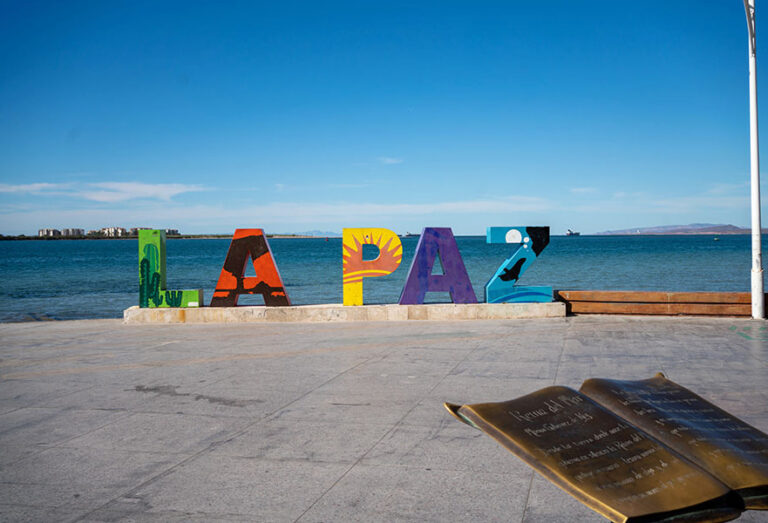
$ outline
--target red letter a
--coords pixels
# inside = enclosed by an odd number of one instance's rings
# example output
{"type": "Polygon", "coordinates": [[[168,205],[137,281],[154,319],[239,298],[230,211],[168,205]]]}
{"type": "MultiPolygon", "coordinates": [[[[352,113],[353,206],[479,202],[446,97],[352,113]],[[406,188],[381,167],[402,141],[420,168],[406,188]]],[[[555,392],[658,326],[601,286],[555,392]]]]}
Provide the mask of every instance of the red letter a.
{"type": "Polygon", "coordinates": [[[278,269],[274,262],[270,248],[262,229],[236,229],[214,293],[210,305],[212,307],[230,307],[237,306],[239,294],[262,294],[266,306],[290,306],[290,301],[284,288],[278,269]],[[244,277],[245,268],[249,257],[252,258],[256,277],[244,277]]]}

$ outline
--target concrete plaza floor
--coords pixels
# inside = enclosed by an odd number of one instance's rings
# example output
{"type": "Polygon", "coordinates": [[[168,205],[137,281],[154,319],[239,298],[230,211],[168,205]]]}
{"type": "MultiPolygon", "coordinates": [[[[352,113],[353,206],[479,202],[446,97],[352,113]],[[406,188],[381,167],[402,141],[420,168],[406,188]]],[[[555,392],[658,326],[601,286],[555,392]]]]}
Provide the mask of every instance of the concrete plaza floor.
{"type": "MultiPolygon", "coordinates": [[[[442,407],[442,402],[470,403],[507,400],[555,383],[577,388],[589,377],[644,379],[659,371],[764,431],[768,431],[768,332],[765,322],[738,319],[582,317],[551,319],[438,322],[127,325],[118,320],[0,324],[0,521],[437,521],[512,521],[551,522],[606,521],[545,480],[487,436],[454,420],[442,407]]],[[[748,512],[739,521],[767,521],[768,513],[748,512]]]]}

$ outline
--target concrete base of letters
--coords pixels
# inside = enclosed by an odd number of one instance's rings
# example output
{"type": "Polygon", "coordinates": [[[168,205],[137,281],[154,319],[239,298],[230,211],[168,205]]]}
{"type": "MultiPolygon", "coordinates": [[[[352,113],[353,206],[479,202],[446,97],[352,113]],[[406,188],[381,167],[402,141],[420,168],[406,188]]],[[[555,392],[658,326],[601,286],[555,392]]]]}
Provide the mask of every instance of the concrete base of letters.
{"type": "Polygon", "coordinates": [[[283,307],[250,306],[232,307],[170,308],[141,308],[134,306],[124,311],[124,322],[130,324],[163,323],[228,323],[251,322],[333,322],[366,321],[449,320],[477,320],[543,318],[565,317],[566,311],[565,304],[560,302],[546,303],[468,304],[382,305],[344,306],[340,304],[329,304],[283,307]]]}

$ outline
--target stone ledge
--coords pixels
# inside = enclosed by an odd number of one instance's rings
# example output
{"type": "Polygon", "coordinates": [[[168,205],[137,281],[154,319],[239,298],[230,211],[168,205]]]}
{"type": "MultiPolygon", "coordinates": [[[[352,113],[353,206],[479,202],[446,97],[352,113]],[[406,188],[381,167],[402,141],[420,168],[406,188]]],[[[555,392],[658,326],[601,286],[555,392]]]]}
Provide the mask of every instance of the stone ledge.
{"type": "Polygon", "coordinates": [[[566,313],[565,303],[559,302],[550,303],[452,304],[401,305],[396,304],[353,306],[344,306],[340,304],[329,304],[283,307],[250,306],[234,307],[164,308],[141,308],[134,306],[124,310],[124,324],[174,323],[229,323],[252,322],[339,322],[362,321],[454,320],[516,319],[565,317],[566,313]]]}

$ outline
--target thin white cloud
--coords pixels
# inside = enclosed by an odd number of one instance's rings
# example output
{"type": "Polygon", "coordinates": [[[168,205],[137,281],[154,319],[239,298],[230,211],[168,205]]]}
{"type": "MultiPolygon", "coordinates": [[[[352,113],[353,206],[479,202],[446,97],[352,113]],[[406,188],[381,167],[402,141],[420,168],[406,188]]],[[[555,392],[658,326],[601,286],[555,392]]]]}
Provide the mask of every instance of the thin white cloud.
{"type": "Polygon", "coordinates": [[[38,194],[50,191],[57,191],[68,187],[72,184],[42,183],[34,183],[30,184],[22,184],[18,185],[0,184],[0,193],[23,193],[38,194]]]}
{"type": "MultiPolygon", "coordinates": [[[[739,224],[749,207],[748,189],[742,185],[703,187],[694,193],[674,195],[645,192],[617,192],[599,202],[583,201],[560,201],[543,197],[518,195],[494,198],[471,198],[437,202],[404,203],[395,199],[390,202],[357,201],[351,196],[362,193],[342,191],[358,184],[337,184],[336,200],[311,201],[289,200],[259,204],[247,200],[234,202],[181,204],[174,197],[185,192],[209,190],[201,186],[177,184],[114,183],[77,185],[63,193],[67,198],[66,208],[51,207],[47,202],[12,201],[0,208],[0,233],[34,233],[38,228],[72,226],[91,228],[113,225],[128,227],[176,224],[187,231],[226,232],[236,226],[263,226],[281,231],[302,230],[319,225],[336,229],[358,223],[368,223],[407,228],[415,224],[458,224],[470,231],[483,223],[529,220],[553,223],[563,214],[573,224],[576,216],[597,220],[596,216],[632,217],[633,222],[655,222],[658,216],[682,222],[708,221],[739,224]],[[92,202],[103,202],[95,206],[83,201],[86,192],[92,202]]],[[[29,184],[25,190],[20,186],[0,185],[2,192],[20,194],[36,190],[46,195],[63,188],[60,184],[29,184]]],[[[595,225],[595,230],[607,229],[595,225]]]]}
{"type": "Polygon", "coordinates": [[[372,185],[368,183],[356,183],[358,184],[350,183],[340,183],[338,184],[328,184],[327,188],[340,189],[353,189],[366,188],[372,185]]]}
{"type": "Polygon", "coordinates": [[[747,197],[733,196],[701,195],[695,195],[693,196],[686,196],[654,199],[648,202],[650,209],[657,212],[674,213],[687,213],[697,211],[704,211],[708,209],[734,209],[747,208],[749,203],[747,197]]]}
{"type": "Polygon", "coordinates": [[[724,183],[716,184],[711,187],[707,191],[708,194],[717,195],[731,194],[736,193],[741,194],[745,194],[749,187],[749,182],[742,182],[744,183],[732,184],[726,184],[724,183]]]}
{"type": "Polygon", "coordinates": [[[81,184],[69,183],[37,183],[13,185],[9,184],[0,184],[0,193],[13,194],[26,194],[46,196],[56,196],[87,200],[104,203],[112,203],[136,199],[143,199],[169,201],[175,196],[184,193],[202,191],[207,189],[200,185],[176,184],[150,184],[138,182],[104,182],[100,183],[81,184]]]}
{"type": "Polygon", "coordinates": [[[403,159],[399,158],[391,157],[379,157],[378,160],[381,163],[385,165],[390,165],[403,163],[403,159]]]}
{"type": "Polygon", "coordinates": [[[575,187],[570,189],[570,192],[574,194],[585,194],[596,193],[597,189],[593,187],[575,187]]]}
{"type": "Polygon", "coordinates": [[[567,208],[575,211],[587,213],[600,213],[611,212],[636,215],[640,216],[644,214],[660,214],[702,216],[706,216],[713,212],[721,210],[736,210],[748,208],[748,196],[744,188],[739,185],[719,185],[699,193],[686,195],[672,196],[662,196],[645,192],[614,192],[612,198],[596,203],[584,205],[568,205],[567,208]]]}
{"type": "Polygon", "coordinates": [[[254,224],[270,226],[277,224],[282,228],[297,224],[326,224],[336,226],[364,221],[391,223],[394,217],[401,219],[412,217],[420,220],[431,216],[439,218],[440,222],[494,215],[510,216],[526,212],[547,211],[557,207],[551,201],[537,197],[514,196],[508,198],[408,204],[394,203],[337,202],[332,203],[296,202],[274,202],[264,205],[229,206],[200,204],[187,206],[175,204],[165,204],[144,200],[140,206],[79,209],[41,209],[16,212],[0,213],[0,232],[7,233],[17,230],[33,232],[42,227],[55,227],[65,223],[84,228],[96,228],[111,224],[127,227],[174,223],[183,228],[203,228],[208,232],[226,232],[233,227],[254,224]],[[180,216],[184,223],[179,223],[180,216]],[[198,217],[204,217],[202,222],[198,217]]]}
{"type": "Polygon", "coordinates": [[[104,182],[87,185],[101,190],[96,191],[86,190],[75,193],[81,197],[88,200],[106,203],[111,203],[135,199],[155,199],[169,202],[175,196],[184,193],[202,191],[206,189],[199,185],[175,184],[149,184],[137,182],[104,182]]]}
{"type": "MultiPolygon", "coordinates": [[[[83,205],[61,209],[42,204],[20,207],[0,206],[0,234],[34,234],[39,228],[72,226],[93,229],[109,225],[128,227],[174,227],[186,232],[228,233],[238,227],[262,227],[272,231],[290,232],[318,228],[337,231],[346,226],[372,225],[404,230],[415,230],[424,225],[452,226],[457,234],[479,234],[490,223],[533,223],[556,226],[572,225],[577,220],[593,222],[592,230],[606,230],[605,223],[614,223],[616,228],[627,228],[633,224],[652,223],[687,223],[702,222],[743,224],[748,214],[748,198],[719,198],[709,194],[703,189],[701,193],[687,196],[663,197],[647,193],[631,193],[620,199],[608,199],[588,205],[580,205],[537,197],[519,196],[426,203],[379,203],[357,202],[350,199],[329,202],[275,201],[266,204],[225,202],[183,205],[173,200],[169,202],[142,198],[124,205],[98,206],[83,205]]],[[[768,204],[763,210],[768,216],[768,204]]]]}
{"type": "Polygon", "coordinates": [[[621,208],[657,213],[679,214],[696,213],[704,215],[712,211],[727,209],[733,210],[747,208],[749,204],[748,199],[748,186],[742,183],[737,184],[715,184],[704,190],[697,193],[672,196],[661,196],[645,192],[627,193],[618,193],[614,196],[621,208]]]}
{"type": "Polygon", "coordinates": [[[396,203],[383,204],[377,203],[359,203],[343,202],[327,204],[323,203],[273,203],[256,208],[249,212],[258,213],[258,215],[290,222],[294,221],[298,222],[313,219],[324,221],[344,220],[354,216],[356,220],[363,217],[420,216],[435,214],[444,214],[448,215],[459,214],[533,212],[549,210],[553,208],[552,202],[542,198],[517,196],[508,198],[408,204],[396,203]]]}

